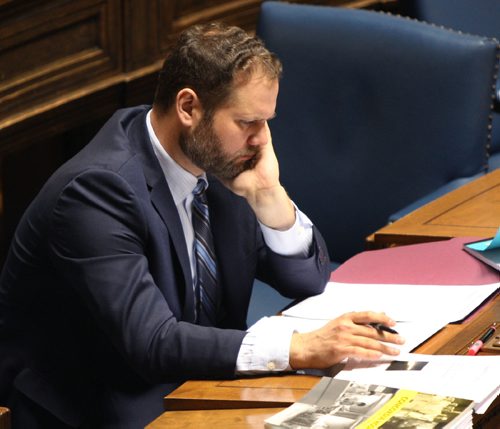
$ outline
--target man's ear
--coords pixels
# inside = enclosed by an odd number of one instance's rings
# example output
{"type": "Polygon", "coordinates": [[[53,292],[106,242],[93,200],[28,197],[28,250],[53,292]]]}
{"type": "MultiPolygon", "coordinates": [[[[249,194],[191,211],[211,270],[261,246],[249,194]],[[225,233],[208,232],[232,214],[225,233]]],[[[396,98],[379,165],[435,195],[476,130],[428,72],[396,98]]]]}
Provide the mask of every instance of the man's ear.
{"type": "Polygon", "coordinates": [[[192,89],[188,88],[182,88],[178,93],[176,99],[176,111],[180,121],[186,127],[192,127],[196,126],[202,115],[201,106],[200,100],[197,95],[192,89]]]}

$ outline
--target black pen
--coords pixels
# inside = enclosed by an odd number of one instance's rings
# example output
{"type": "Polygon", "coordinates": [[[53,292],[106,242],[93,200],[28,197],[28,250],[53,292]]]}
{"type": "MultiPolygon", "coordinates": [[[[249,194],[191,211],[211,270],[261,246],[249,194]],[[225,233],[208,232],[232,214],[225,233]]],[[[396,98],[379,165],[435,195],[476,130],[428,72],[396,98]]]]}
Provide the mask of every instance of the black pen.
{"type": "Polygon", "coordinates": [[[370,326],[376,329],[378,330],[376,331],[383,331],[394,334],[398,334],[399,333],[395,330],[387,326],[380,323],[378,323],[372,322],[374,323],[369,323],[370,326]]]}

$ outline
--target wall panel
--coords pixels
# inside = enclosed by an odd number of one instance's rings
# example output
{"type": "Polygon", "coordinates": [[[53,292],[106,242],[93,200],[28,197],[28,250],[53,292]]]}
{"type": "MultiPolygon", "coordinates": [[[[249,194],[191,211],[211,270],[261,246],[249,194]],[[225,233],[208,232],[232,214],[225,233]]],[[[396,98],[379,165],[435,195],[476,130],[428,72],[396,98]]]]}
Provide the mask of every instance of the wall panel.
{"type": "Polygon", "coordinates": [[[9,7],[19,2],[12,2],[0,8],[0,120],[6,120],[13,116],[29,109],[34,105],[58,98],[67,92],[117,73],[121,67],[121,49],[119,13],[119,0],[82,0],[78,1],[58,1],[32,2],[32,8],[18,10],[18,16],[9,7]]]}
{"type": "MultiPolygon", "coordinates": [[[[152,101],[157,73],[170,44],[177,33],[192,24],[214,20],[222,20],[254,32],[261,0],[0,0],[0,265],[19,217],[49,175],[63,162],[83,146],[113,112],[121,107],[152,101]]],[[[303,0],[302,2],[354,7],[384,7],[394,1],[303,0]]]]}

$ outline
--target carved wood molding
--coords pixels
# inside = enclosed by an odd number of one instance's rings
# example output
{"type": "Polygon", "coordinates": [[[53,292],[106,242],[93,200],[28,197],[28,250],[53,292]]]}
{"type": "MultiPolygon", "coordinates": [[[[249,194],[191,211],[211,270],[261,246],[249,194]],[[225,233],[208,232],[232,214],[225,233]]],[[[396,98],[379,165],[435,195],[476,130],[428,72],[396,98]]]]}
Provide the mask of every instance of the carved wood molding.
{"type": "Polygon", "coordinates": [[[60,134],[86,123],[101,118],[108,118],[115,110],[127,105],[151,102],[156,80],[157,73],[161,66],[162,60],[151,65],[128,73],[119,73],[65,94],[52,100],[34,105],[30,108],[9,117],[0,122],[0,155],[14,151],[22,145],[31,143],[34,135],[40,140],[47,139],[54,135],[60,134]]]}
{"type": "Polygon", "coordinates": [[[33,8],[13,16],[8,3],[0,12],[0,121],[22,111],[31,105],[59,97],[66,92],[107,77],[121,68],[121,41],[118,36],[117,28],[121,24],[116,18],[119,14],[120,0],[81,0],[77,2],[71,1],[57,1],[45,2],[44,7],[33,8]]]}
{"type": "Polygon", "coordinates": [[[172,28],[174,33],[180,31],[196,23],[217,20],[229,21],[233,24],[248,28],[253,27],[255,23],[255,19],[248,21],[248,17],[256,19],[262,0],[234,0],[215,4],[211,6],[206,6],[197,10],[192,10],[188,13],[174,16],[172,28]]]}
{"type": "MultiPolygon", "coordinates": [[[[92,107],[93,93],[116,93],[117,100],[106,100],[107,111],[112,107],[130,104],[136,99],[141,101],[140,87],[152,94],[151,84],[155,79],[163,57],[174,36],[180,31],[192,24],[214,20],[223,20],[251,31],[255,28],[262,0],[78,0],[25,0],[21,2],[0,0],[0,153],[25,140],[23,136],[31,134],[26,124],[31,124],[46,136],[75,125],[75,117],[58,126],[48,124],[63,119],[58,115],[48,120],[50,110],[61,111],[66,104],[70,112],[75,104],[87,104],[86,114],[77,116],[82,124],[104,107],[92,107]],[[140,78],[135,86],[135,78],[140,78]],[[113,92],[110,88],[120,89],[113,92]]],[[[305,2],[358,7],[382,3],[374,0],[325,0],[321,1],[301,0],[305,2]]]]}
{"type": "MultiPolygon", "coordinates": [[[[14,183],[35,183],[34,189],[42,182],[27,174],[17,165],[23,165],[24,158],[20,161],[27,148],[46,148],[67,132],[79,132],[105,120],[118,108],[152,101],[158,71],[168,47],[177,33],[192,24],[216,20],[222,20],[250,31],[255,29],[262,0],[0,0],[0,264],[12,230],[24,206],[33,196],[29,186],[24,191],[14,190],[14,183]]],[[[376,7],[397,0],[294,0],[298,2],[351,7],[376,7]]],[[[50,160],[45,170],[52,170],[54,162],[50,160]]],[[[36,159],[36,164],[43,164],[44,160],[36,159]]]]}

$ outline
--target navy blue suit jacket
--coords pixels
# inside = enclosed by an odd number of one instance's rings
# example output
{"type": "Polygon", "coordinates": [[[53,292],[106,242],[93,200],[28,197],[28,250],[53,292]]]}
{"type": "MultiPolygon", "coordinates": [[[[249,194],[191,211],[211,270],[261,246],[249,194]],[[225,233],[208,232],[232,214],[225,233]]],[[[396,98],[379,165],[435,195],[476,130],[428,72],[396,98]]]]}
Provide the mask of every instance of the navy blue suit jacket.
{"type": "Polygon", "coordinates": [[[55,172],[26,211],[17,229],[0,281],[0,372],[1,394],[8,395],[17,389],[66,423],[76,426],[86,423],[95,426],[138,427],[147,423],[161,412],[162,396],[186,378],[234,377],[236,358],[245,333],[247,312],[253,281],[256,277],[270,284],[287,297],[298,298],[321,293],[329,276],[329,259],[323,239],[315,229],[313,249],[306,259],[279,256],[265,246],[256,218],[246,201],[230,192],[214,178],[209,177],[208,201],[221,278],[222,308],[217,327],[200,327],[194,323],[192,276],[182,226],[167,183],[152,149],[145,124],[145,116],[150,106],[119,110],[84,149],[55,172]]]}

